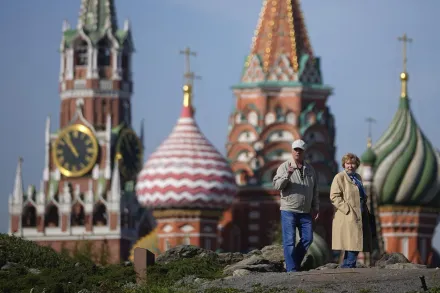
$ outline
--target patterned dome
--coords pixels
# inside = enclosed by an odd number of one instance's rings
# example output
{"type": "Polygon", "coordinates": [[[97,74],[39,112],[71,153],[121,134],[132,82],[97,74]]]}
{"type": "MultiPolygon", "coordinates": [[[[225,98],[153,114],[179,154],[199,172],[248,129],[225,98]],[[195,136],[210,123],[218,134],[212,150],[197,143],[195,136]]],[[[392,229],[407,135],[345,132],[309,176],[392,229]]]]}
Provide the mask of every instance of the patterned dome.
{"type": "Polygon", "coordinates": [[[376,156],[374,167],[374,172],[373,183],[379,196],[379,204],[384,205],[417,206],[440,207],[440,157],[438,152],[434,149],[417,124],[411,111],[407,95],[406,84],[408,78],[408,74],[401,74],[402,84],[402,91],[399,108],[387,130],[372,148],[376,156]]]}
{"type": "Polygon", "coordinates": [[[191,85],[184,85],[184,106],[177,124],[170,135],[151,156],[144,166],[138,177],[136,191],[139,202],[143,205],[159,209],[184,208],[198,208],[225,209],[229,207],[237,191],[234,175],[227,162],[201,132],[193,117],[193,109],[191,105],[191,85]]]}

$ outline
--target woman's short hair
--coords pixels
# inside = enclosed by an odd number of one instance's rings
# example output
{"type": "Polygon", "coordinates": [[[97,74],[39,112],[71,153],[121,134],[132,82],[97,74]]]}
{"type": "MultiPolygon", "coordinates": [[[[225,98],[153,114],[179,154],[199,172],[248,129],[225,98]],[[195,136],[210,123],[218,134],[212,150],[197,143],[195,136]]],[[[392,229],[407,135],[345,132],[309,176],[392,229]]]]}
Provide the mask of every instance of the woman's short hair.
{"type": "Polygon", "coordinates": [[[351,153],[347,153],[342,157],[341,164],[342,164],[342,168],[345,168],[345,166],[344,166],[346,162],[353,162],[357,165],[356,166],[357,169],[360,165],[360,160],[355,154],[351,153]]]}

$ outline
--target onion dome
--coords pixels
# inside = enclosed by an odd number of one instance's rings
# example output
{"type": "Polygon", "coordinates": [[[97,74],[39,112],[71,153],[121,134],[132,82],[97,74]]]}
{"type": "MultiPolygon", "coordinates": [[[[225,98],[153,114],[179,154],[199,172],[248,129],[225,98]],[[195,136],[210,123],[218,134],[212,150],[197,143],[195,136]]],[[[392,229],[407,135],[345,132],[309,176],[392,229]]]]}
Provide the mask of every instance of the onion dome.
{"type": "Polygon", "coordinates": [[[363,164],[372,166],[377,158],[376,155],[372,149],[372,146],[371,139],[369,136],[367,146],[367,150],[362,154],[360,159],[363,164]]]}
{"type": "Polygon", "coordinates": [[[227,162],[224,158],[207,139],[201,132],[193,116],[194,112],[191,102],[192,98],[192,87],[189,83],[183,86],[184,96],[184,103],[180,118],[170,135],[151,156],[144,166],[138,177],[136,189],[138,200],[142,205],[151,207],[155,209],[203,208],[224,210],[229,207],[233,200],[237,190],[234,176],[227,162]]]}
{"type": "MultiPolygon", "coordinates": [[[[313,233],[313,241],[308,250],[306,255],[308,255],[312,256],[312,260],[310,264],[309,264],[313,269],[323,265],[327,264],[330,259],[331,256],[330,251],[326,242],[318,233],[314,232],[313,233]]],[[[296,233],[297,244],[300,238],[298,230],[296,233]]],[[[307,256],[304,258],[307,259],[307,256]]]]}
{"type": "Polygon", "coordinates": [[[405,71],[400,75],[402,86],[401,95],[398,110],[393,119],[389,127],[372,149],[377,157],[374,166],[374,171],[373,184],[379,196],[379,204],[384,205],[415,206],[440,207],[440,156],[423,133],[416,121],[410,108],[410,102],[407,93],[407,87],[408,75],[405,71]]]}

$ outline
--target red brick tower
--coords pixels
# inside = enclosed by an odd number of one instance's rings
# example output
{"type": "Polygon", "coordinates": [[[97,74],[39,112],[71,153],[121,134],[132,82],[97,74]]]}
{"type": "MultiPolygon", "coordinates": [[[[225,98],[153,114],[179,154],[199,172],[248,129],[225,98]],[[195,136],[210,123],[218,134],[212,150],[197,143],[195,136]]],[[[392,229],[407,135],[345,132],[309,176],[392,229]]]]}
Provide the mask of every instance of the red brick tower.
{"type": "Polygon", "coordinates": [[[46,125],[45,142],[46,146],[43,177],[40,190],[30,187],[27,193],[23,194],[21,179],[21,160],[17,172],[14,193],[10,200],[10,233],[51,246],[58,250],[62,248],[74,249],[79,240],[87,239],[93,242],[95,251],[102,251],[104,245],[109,247],[110,261],[117,262],[128,257],[129,250],[132,243],[137,238],[135,214],[139,208],[134,193],[135,180],[142,163],[143,144],[131,127],[131,96],[132,92],[131,59],[134,48],[129,24],[126,20],[123,30],[118,30],[114,4],[112,0],[82,0],[77,29],[71,29],[68,23],[64,22],[61,46],[60,80],[60,127],[58,131],[51,133],[49,117],[46,125]]]}
{"type": "Polygon", "coordinates": [[[316,227],[317,232],[329,243],[331,238],[331,218],[333,210],[328,199],[329,186],[338,168],[334,160],[335,152],[335,136],[334,119],[326,104],[327,100],[331,93],[331,88],[323,84],[320,68],[319,58],[314,55],[298,0],[273,0],[264,2],[249,54],[246,59],[240,83],[233,87],[236,98],[235,111],[230,115],[227,149],[227,157],[236,176],[236,182],[240,186],[239,203],[233,206],[225,215],[221,226],[223,241],[222,249],[240,251],[258,248],[271,243],[275,224],[279,223],[279,194],[272,189],[272,179],[278,166],[285,160],[291,158],[291,144],[294,139],[303,138],[308,144],[307,159],[315,168],[319,176],[319,183],[322,194],[321,205],[321,227],[316,227]]]}

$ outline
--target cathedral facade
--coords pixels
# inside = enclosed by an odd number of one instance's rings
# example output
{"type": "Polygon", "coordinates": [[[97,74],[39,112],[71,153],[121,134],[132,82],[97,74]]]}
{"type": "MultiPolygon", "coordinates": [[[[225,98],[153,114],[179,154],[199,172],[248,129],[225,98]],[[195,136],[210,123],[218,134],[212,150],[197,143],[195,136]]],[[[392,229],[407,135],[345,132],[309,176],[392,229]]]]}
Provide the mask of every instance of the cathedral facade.
{"type": "Polygon", "coordinates": [[[235,175],[239,187],[238,200],[225,214],[220,227],[222,231],[222,248],[229,251],[245,251],[271,244],[279,222],[279,192],[273,189],[272,180],[279,165],[286,160],[291,158],[291,144],[296,139],[302,138],[308,145],[306,158],[314,167],[318,175],[321,203],[320,208],[321,220],[315,231],[331,244],[331,219],[333,215],[333,209],[329,201],[329,187],[338,168],[334,159],[335,153],[335,121],[326,103],[333,90],[324,84],[319,59],[313,51],[298,0],[263,1],[263,5],[253,39],[250,52],[245,61],[240,82],[232,87],[236,98],[234,112],[230,114],[226,147],[228,160],[235,175]]]}

